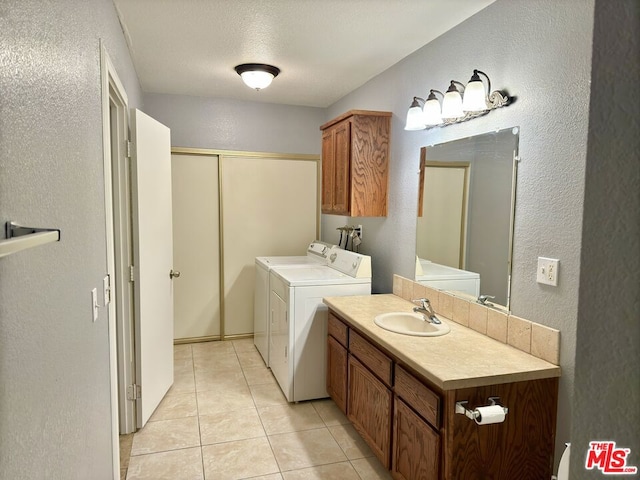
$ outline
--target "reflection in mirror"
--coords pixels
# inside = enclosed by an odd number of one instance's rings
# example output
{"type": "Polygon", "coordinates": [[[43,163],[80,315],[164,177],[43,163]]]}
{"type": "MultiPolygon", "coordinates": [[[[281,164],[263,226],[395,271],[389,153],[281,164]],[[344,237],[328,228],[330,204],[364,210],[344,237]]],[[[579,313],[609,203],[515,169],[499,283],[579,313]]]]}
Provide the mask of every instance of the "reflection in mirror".
{"type": "Polygon", "coordinates": [[[416,247],[416,281],[439,289],[462,292],[473,296],[488,295],[495,297],[490,302],[509,307],[513,221],[515,209],[515,188],[519,127],[515,127],[421,148],[420,179],[416,247]]]}

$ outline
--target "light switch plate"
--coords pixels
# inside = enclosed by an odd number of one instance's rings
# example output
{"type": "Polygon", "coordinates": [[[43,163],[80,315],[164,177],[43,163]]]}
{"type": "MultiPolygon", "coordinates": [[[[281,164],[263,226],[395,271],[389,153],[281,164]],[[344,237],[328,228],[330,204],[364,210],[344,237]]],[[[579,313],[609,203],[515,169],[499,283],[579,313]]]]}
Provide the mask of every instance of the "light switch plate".
{"type": "Polygon", "coordinates": [[[538,257],[537,272],[536,278],[538,283],[554,286],[558,286],[559,263],[559,259],[554,259],[543,257],[538,257]]]}

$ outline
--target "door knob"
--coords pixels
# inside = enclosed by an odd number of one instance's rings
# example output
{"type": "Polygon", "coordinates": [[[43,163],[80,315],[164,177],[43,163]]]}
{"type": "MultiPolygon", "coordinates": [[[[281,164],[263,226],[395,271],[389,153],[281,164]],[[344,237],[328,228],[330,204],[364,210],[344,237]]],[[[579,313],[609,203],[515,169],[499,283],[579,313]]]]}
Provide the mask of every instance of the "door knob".
{"type": "Polygon", "coordinates": [[[180,271],[175,271],[172,269],[169,274],[169,275],[171,279],[180,277],[180,271]]]}

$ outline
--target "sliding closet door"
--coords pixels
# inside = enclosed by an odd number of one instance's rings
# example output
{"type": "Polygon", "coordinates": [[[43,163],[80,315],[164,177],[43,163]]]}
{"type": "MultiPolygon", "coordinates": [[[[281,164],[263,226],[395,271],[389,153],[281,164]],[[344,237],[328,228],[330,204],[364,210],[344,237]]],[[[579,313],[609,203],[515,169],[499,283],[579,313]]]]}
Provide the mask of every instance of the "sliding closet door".
{"type": "Polygon", "coordinates": [[[318,198],[318,161],[262,157],[222,157],[222,183],[223,263],[224,306],[224,336],[253,334],[253,308],[255,273],[255,257],[271,255],[304,255],[308,244],[317,238],[318,198]]]}
{"type": "Polygon", "coordinates": [[[172,159],[173,218],[174,268],[180,272],[180,277],[174,280],[174,339],[205,338],[218,338],[220,334],[220,276],[218,155],[177,154],[173,153],[172,159]]]}

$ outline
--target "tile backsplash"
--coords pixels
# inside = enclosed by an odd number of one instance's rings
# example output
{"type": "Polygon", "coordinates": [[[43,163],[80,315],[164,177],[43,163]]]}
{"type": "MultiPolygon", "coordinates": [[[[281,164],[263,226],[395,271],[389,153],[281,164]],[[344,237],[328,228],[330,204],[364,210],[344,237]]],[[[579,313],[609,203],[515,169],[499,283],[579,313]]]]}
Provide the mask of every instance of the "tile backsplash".
{"type": "Polygon", "coordinates": [[[507,311],[479,304],[475,300],[462,294],[457,295],[429,287],[397,275],[393,276],[393,294],[410,301],[419,298],[428,298],[435,312],[450,320],[537,357],[559,366],[560,354],[560,331],[510,314],[507,311]]]}

